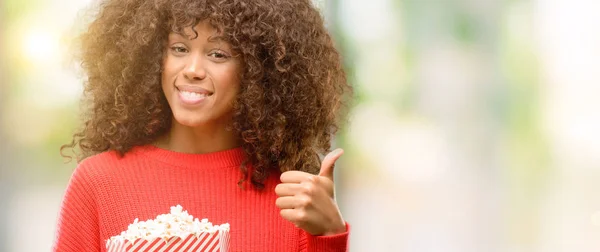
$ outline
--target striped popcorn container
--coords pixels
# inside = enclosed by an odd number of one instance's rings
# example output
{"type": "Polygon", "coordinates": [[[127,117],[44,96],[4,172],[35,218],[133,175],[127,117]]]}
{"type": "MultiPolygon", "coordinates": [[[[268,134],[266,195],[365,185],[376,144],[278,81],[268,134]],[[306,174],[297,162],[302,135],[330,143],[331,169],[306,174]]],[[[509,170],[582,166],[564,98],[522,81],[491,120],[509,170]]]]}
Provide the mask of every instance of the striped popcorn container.
{"type": "Polygon", "coordinates": [[[227,252],[229,248],[229,231],[218,231],[214,233],[210,233],[206,232],[199,235],[195,235],[191,234],[186,237],[156,238],[150,240],[141,238],[130,241],[128,240],[108,240],[106,246],[108,252],[189,252],[227,252]]]}
{"type": "Polygon", "coordinates": [[[229,233],[230,227],[228,223],[218,225],[214,225],[206,219],[199,220],[190,215],[179,205],[171,207],[171,213],[158,215],[154,220],[140,221],[136,218],[129,226],[127,230],[118,235],[112,237],[106,241],[106,250],[109,252],[213,252],[227,252],[229,249],[230,237],[229,233]]]}

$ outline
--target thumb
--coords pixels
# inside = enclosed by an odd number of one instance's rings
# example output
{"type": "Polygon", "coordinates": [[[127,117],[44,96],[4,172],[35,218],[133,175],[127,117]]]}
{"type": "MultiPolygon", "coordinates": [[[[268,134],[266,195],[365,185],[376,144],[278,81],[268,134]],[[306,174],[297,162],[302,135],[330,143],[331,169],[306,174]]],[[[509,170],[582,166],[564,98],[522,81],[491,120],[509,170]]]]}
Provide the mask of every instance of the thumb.
{"type": "Polygon", "coordinates": [[[323,176],[328,178],[332,180],[333,182],[333,177],[334,165],[336,161],[343,153],[343,149],[338,148],[331,152],[326,155],[323,160],[321,164],[320,173],[319,171],[319,176],[323,176]]]}

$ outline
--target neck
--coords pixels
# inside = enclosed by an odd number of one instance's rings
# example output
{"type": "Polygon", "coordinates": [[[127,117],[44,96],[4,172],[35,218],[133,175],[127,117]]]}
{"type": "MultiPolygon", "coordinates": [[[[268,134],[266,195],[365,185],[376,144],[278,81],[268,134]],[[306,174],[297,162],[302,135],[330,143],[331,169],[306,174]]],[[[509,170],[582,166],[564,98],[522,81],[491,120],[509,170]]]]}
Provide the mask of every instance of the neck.
{"type": "Polygon", "coordinates": [[[229,130],[224,126],[220,125],[211,127],[209,126],[191,127],[180,124],[174,120],[170,130],[156,141],[155,145],[160,148],[176,152],[186,153],[203,154],[232,149],[240,146],[239,139],[234,131],[229,130]]]}

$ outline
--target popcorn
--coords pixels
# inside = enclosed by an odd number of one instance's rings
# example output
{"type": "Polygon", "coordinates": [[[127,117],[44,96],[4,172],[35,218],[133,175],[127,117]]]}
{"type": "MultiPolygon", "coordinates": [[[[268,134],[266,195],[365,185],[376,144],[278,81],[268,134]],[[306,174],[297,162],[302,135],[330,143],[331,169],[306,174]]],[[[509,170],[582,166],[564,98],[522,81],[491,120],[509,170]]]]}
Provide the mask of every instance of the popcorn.
{"type": "Polygon", "coordinates": [[[106,247],[108,252],[175,251],[216,251],[227,252],[229,243],[229,224],[214,225],[206,219],[199,220],[183,210],[182,206],[178,205],[171,207],[169,214],[162,214],[157,216],[154,220],[140,221],[136,218],[133,223],[129,225],[127,230],[116,236],[112,237],[106,241],[106,247]]]}

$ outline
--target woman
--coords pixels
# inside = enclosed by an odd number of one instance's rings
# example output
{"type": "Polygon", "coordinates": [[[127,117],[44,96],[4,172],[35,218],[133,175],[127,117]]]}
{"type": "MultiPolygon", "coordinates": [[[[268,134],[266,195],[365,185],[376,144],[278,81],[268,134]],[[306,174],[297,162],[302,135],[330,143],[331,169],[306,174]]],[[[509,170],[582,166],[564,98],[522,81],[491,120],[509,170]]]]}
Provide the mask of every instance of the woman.
{"type": "Polygon", "coordinates": [[[84,126],[64,148],[80,149],[82,160],[74,172],[65,195],[59,221],[54,251],[105,251],[104,241],[124,230],[135,219],[151,219],[175,205],[181,205],[194,216],[231,225],[230,251],[347,251],[349,228],[341,215],[333,194],[333,163],[343,154],[341,150],[332,151],[321,161],[319,156],[328,152],[332,135],[337,131],[341,110],[346,106],[343,97],[352,90],[346,81],[339,57],[317,11],[309,0],[194,0],[109,0],[100,3],[96,17],[82,36],[81,63],[87,75],[84,94],[86,107],[84,126]]]}

